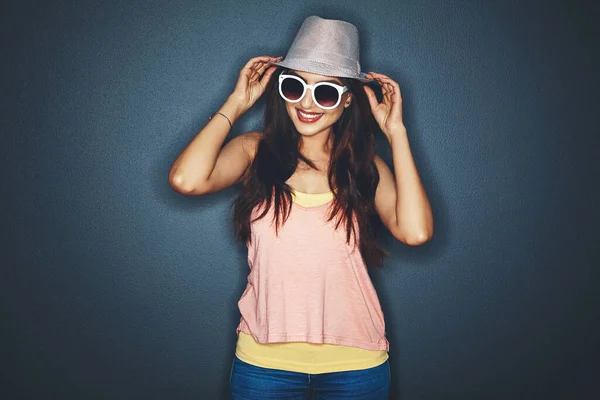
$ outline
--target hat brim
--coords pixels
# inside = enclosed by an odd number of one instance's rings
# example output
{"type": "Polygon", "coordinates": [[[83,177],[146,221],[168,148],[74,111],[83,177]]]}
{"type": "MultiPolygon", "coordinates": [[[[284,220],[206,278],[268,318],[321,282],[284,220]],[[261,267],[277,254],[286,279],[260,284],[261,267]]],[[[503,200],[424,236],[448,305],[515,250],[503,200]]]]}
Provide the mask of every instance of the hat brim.
{"type": "Polygon", "coordinates": [[[268,62],[269,64],[310,73],[333,77],[354,79],[366,83],[373,81],[373,79],[366,78],[366,73],[360,72],[358,76],[350,73],[346,73],[335,68],[322,63],[309,61],[297,62],[292,62],[283,60],[279,62],[268,62]]]}

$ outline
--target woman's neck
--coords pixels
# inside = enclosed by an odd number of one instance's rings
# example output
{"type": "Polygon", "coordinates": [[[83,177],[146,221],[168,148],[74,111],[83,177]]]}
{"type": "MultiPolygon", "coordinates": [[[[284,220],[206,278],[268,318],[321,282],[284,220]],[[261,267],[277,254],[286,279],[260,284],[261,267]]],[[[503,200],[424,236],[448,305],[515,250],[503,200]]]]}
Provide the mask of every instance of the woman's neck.
{"type": "Polygon", "coordinates": [[[313,162],[325,161],[329,160],[331,154],[331,150],[333,146],[333,136],[329,133],[326,135],[321,133],[311,136],[301,136],[300,153],[313,162]]]}

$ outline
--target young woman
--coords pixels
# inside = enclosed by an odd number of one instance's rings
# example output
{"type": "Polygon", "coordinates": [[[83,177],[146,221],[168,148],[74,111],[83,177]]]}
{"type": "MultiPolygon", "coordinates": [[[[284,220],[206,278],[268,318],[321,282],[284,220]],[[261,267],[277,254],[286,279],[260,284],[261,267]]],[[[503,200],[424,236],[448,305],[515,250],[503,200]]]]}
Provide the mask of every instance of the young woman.
{"type": "Polygon", "coordinates": [[[411,246],[425,243],[433,235],[433,219],[430,205],[413,160],[402,118],[401,95],[398,83],[381,73],[360,71],[357,28],[351,23],[314,17],[305,19],[285,59],[264,56],[251,58],[241,71],[234,90],[225,103],[175,161],[169,176],[171,185],[179,192],[193,196],[213,193],[243,181],[242,190],[234,205],[234,230],[237,239],[247,244],[250,270],[247,286],[238,304],[242,316],[237,329],[238,339],[230,377],[231,399],[241,399],[382,399],[388,399],[390,374],[384,318],[377,295],[367,272],[367,265],[380,266],[387,253],[376,241],[381,222],[396,239],[411,246]],[[234,138],[221,148],[234,122],[250,108],[263,93],[267,102],[263,132],[249,132],[234,138]],[[384,161],[375,154],[372,121],[376,121],[392,148],[395,177],[384,161]],[[380,103],[373,90],[363,83],[373,81],[380,85],[383,97],[380,103]]]}

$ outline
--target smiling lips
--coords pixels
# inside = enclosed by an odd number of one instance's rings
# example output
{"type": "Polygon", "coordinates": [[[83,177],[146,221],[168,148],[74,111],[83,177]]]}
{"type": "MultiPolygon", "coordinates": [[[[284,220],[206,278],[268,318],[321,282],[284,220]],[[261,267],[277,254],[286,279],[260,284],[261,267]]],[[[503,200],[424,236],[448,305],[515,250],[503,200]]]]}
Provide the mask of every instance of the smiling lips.
{"type": "Polygon", "coordinates": [[[319,120],[324,114],[322,113],[309,113],[296,109],[297,111],[298,118],[301,122],[306,123],[313,123],[319,120]]]}

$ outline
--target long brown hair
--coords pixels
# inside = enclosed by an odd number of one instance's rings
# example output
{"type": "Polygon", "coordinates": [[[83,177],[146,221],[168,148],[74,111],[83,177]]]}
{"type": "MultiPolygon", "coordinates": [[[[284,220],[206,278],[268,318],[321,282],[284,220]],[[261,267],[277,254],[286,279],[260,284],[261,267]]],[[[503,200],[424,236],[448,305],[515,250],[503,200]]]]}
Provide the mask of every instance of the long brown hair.
{"type": "MultiPolygon", "coordinates": [[[[367,265],[381,267],[389,253],[378,244],[377,237],[382,225],[374,206],[374,198],[380,175],[374,162],[375,146],[373,126],[374,122],[369,103],[361,82],[353,79],[340,78],[353,94],[353,100],[333,126],[334,139],[329,164],[328,179],[330,188],[335,188],[333,207],[327,221],[337,217],[336,228],[344,221],[346,228],[346,240],[348,244],[355,227],[352,222],[355,217],[359,230],[360,252],[367,265]]],[[[249,172],[248,180],[233,203],[233,220],[235,240],[247,244],[251,239],[251,215],[255,206],[267,202],[264,211],[255,220],[263,218],[269,210],[273,198],[276,235],[279,228],[288,218],[292,205],[291,187],[285,182],[292,176],[300,159],[312,169],[319,169],[299,152],[300,135],[297,131],[286,110],[286,106],[278,91],[278,77],[285,69],[279,66],[268,83],[265,92],[265,103],[264,130],[249,172]]]]}

